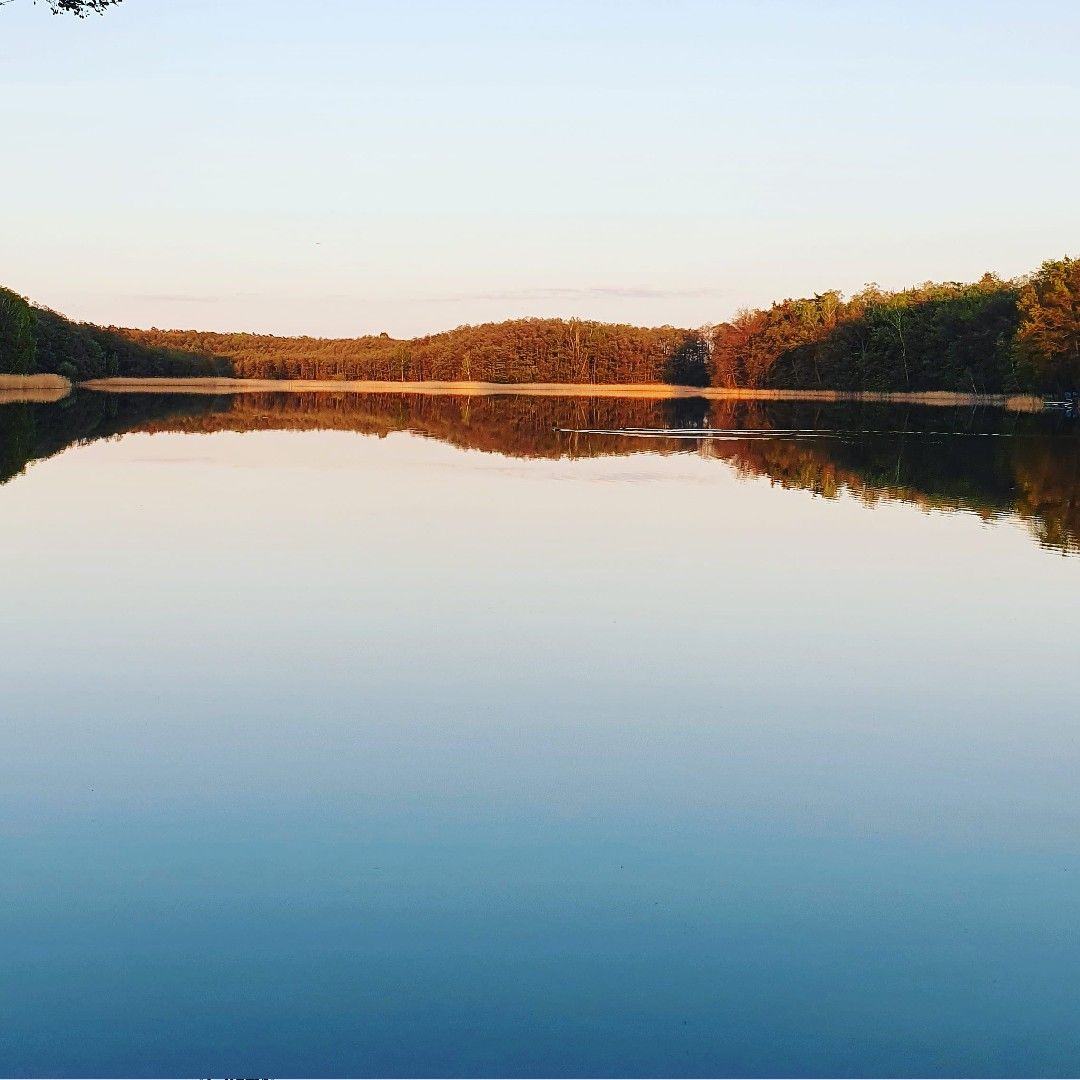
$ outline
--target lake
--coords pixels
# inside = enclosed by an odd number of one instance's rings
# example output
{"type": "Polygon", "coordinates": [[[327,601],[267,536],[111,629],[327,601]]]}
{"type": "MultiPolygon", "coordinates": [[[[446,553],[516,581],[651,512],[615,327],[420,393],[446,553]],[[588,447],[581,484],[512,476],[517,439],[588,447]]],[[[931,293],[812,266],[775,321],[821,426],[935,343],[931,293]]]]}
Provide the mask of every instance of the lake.
{"type": "Polygon", "coordinates": [[[7,1075],[916,1076],[1075,1075],[1080,1066],[1080,740],[1076,667],[1080,630],[1080,423],[1064,414],[836,404],[366,395],[112,395],[84,392],[57,404],[0,405],[0,671],[0,1073],[7,1075]]]}

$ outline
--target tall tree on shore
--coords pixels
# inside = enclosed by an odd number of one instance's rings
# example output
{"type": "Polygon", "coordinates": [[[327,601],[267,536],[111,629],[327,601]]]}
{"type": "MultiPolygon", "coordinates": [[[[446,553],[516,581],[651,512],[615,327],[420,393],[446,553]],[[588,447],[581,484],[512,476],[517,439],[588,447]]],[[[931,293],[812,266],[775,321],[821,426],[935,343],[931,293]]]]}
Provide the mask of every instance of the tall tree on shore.
{"type": "Polygon", "coordinates": [[[1080,390],[1080,259],[1065,257],[1044,262],[1020,290],[1018,304],[1020,315],[1017,344],[1022,359],[1030,365],[1039,383],[1045,388],[1055,390],[1080,390]]]}
{"type": "Polygon", "coordinates": [[[12,291],[0,287],[0,373],[7,374],[25,375],[34,371],[35,346],[33,313],[27,301],[12,291]]]}
{"type": "Polygon", "coordinates": [[[708,342],[700,332],[690,332],[667,360],[664,369],[665,382],[676,385],[706,387],[712,383],[712,367],[711,356],[708,342]]]}

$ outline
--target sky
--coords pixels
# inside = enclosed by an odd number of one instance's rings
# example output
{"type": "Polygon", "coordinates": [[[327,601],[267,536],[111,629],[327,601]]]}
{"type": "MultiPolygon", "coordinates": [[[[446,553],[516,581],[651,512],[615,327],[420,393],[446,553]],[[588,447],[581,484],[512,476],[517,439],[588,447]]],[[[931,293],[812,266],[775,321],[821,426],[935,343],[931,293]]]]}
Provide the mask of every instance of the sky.
{"type": "Polygon", "coordinates": [[[1062,254],[1080,254],[1080,143],[1079,5],[1071,0],[1016,2],[689,2],[418,2],[394,4],[339,0],[127,0],[103,18],[53,17],[42,3],[16,0],[0,8],[0,123],[3,131],[0,283],[72,317],[110,324],[339,336],[385,331],[404,337],[476,322],[531,315],[697,326],[724,320],[741,307],[838,288],[849,294],[871,281],[892,289],[927,280],[967,280],[991,269],[1012,277],[1062,254]]]}

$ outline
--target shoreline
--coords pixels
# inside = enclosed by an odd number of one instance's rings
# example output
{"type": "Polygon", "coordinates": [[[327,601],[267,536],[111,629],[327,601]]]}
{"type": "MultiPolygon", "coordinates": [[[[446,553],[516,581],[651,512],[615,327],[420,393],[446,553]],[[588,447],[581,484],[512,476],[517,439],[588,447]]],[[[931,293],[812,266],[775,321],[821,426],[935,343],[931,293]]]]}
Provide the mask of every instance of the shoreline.
{"type": "Polygon", "coordinates": [[[1032,412],[1043,410],[1043,398],[1033,395],[978,394],[947,391],[912,392],[804,390],[761,390],[646,384],[493,383],[489,382],[282,380],[192,377],[179,379],[149,378],[99,378],[80,383],[80,388],[108,393],[173,393],[206,394],[327,392],[356,394],[383,393],[472,396],[619,397],[663,400],[696,397],[712,400],[739,400],[902,403],[950,407],[980,405],[1002,407],[1011,411],[1032,412]]]}

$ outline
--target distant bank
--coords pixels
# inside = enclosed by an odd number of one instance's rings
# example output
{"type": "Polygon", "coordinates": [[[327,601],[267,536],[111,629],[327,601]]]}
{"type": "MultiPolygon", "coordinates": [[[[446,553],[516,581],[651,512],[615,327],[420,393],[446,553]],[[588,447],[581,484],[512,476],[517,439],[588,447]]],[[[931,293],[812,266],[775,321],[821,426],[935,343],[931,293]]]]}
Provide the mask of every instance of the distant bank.
{"type": "MultiPolygon", "coordinates": [[[[327,380],[202,377],[117,377],[86,380],[77,385],[93,391],[127,394],[152,394],[157,393],[207,395],[258,393],[337,393],[360,394],[383,393],[465,396],[514,395],[548,397],[635,398],[655,400],[695,398],[714,400],[846,402],[851,401],[906,403],[948,407],[978,405],[1001,407],[1018,412],[1040,411],[1044,405],[1042,396],[1021,394],[981,394],[944,391],[907,392],[761,389],[676,385],[663,383],[607,384],[530,382],[526,383],[502,383],[474,381],[327,380]]],[[[0,403],[49,403],[62,400],[72,392],[73,382],[54,374],[18,375],[0,374],[0,403]]]]}
{"type": "Polygon", "coordinates": [[[572,392],[682,394],[688,389],[722,396],[808,394],[824,399],[923,401],[943,391],[955,395],[952,401],[1004,401],[1012,395],[1069,393],[1080,389],[1080,260],[1067,257],[1048,261],[1029,276],[1008,281],[987,273],[977,283],[928,283],[895,293],[871,286],[848,298],[833,290],[803,299],[788,299],[699,328],[643,327],[578,319],[527,318],[464,327],[411,339],[394,339],[386,333],[346,339],[111,327],[73,322],[0,288],[0,372],[16,375],[55,374],[72,381],[208,378],[251,381],[227,385],[252,390],[255,383],[398,387],[426,393],[451,386],[455,392],[506,392],[511,385],[526,393],[572,392]]]}

